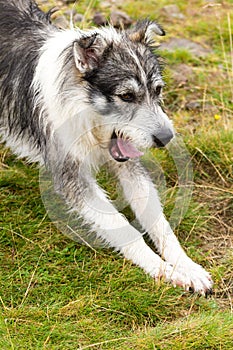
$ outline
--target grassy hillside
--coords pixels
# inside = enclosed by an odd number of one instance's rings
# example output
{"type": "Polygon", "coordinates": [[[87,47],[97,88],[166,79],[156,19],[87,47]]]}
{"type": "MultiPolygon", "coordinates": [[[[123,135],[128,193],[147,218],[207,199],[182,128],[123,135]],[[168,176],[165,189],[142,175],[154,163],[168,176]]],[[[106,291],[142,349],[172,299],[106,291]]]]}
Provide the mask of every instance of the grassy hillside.
{"type": "MultiPolygon", "coordinates": [[[[157,284],[138,268],[108,249],[92,249],[74,242],[58,231],[47,215],[41,199],[39,185],[39,171],[36,165],[27,165],[26,161],[16,159],[12,153],[2,145],[0,151],[0,349],[50,349],[125,349],[233,349],[233,343],[233,145],[233,124],[232,120],[233,92],[232,1],[221,2],[194,0],[188,2],[181,0],[177,1],[179,12],[175,14],[165,7],[172,1],[132,1],[126,0],[117,2],[117,8],[127,13],[134,20],[145,17],[158,18],[168,34],[161,42],[166,43],[175,38],[187,39],[200,45],[206,53],[192,53],[189,49],[177,47],[172,52],[162,45],[161,53],[165,61],[165,105],[191,156],[194,175],[193,193],[189,208],[180,225],[176,227],[176,233],[189,255],[211,272],[215,283],[213,297],[206,299],[161,282],[157,284]]],[[[172,211],[178,188],[176,167],[167,150],[152,151],[149,157],[159,163],[166,177],[166,212],[168,217],[172,211]]],[[[85,23],[91,24],[94,12],[99,11],[109,17],[114,1],[79,1],[75,6],[78,12],[85,14],[85,23]]],[[[102,172],[99,179],[107,189],[113,188],[102,172]]],[[[41,1],[45,9],[62,1],[41,1]]],[[[63,6],[56,16],[67,14],[67,6],[63,6]]]]}

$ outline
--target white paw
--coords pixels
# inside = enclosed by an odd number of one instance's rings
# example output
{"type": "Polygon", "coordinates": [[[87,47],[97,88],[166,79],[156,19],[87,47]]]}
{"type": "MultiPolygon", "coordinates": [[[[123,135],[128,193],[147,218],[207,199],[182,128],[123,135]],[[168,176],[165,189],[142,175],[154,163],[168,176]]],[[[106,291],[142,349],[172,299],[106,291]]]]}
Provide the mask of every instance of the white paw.
{"type": "Polygon", "coordinates": [[[181,260],[175,267],[169,264],[165,264],[165,270],[162,274],[165,278],[165,279],[173,284],[173,286],[182,286],[185,290],[190,291],[196,292],[199,294],[207,296],[212,294],[212,290],[213,282],[209,273],[206,271],[199,265],[195,263],[190,259],[183,262],[181,260]]]}

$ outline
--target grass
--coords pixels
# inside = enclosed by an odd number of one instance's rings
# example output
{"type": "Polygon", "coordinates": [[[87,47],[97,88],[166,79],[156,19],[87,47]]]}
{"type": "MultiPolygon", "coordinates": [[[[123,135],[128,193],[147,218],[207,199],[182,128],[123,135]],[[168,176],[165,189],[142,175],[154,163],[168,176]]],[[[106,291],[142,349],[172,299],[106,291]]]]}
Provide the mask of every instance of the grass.
{"type": "MultiPolygon", "coordinates": [[[[157,284],[140,270],[108,249],[92,249],[74,242],[59,232],[47,216],[40,194],[37,167],[17,159],[4,146],[0,148],[0,301],[0,346],[1,350],[16,349],[63,349],[233,349],[233,271],[232,233],[233,221],[233,174],[232,94],[232,43],[230,37],[232,18],[229,14],[230,1],[224,1],[217,5],[207,6],[203,1],[177,1],[178,5],[186,17],[182,21],[167,18],[160,9],[170,1],[162,1],[158,4],[152,1],[124,1],[120,7],[134,18],[144,17],[157,11],[167,32],[169,37],[182,36],[212,47],[212,52],[205,59],[197,58],[183,50],[177,50],[173,53],[163,53],[167,63],[165,74],[166,83],[165,103],[178,131],[182,134],[191,157],[194,174],[194,187],[189,209],[182,221],[176,229],[176,233],[190,256],[209,270],[215,282],[213,297],[208,299],[187,293],[161,282],[157,284]],[[183,84],[178,84],[174,76],[182,63],[192,68],[192,77],[183,84]],[[187,109],[189,101],[198,101],[198,109],[187,109]]],[[[176,168],[173,160],[167,151],[148,152],[148,160],[155,161],[164,171],[167,190],[164,197],[166,214],[170,217],[178,189],[176,168]]],[[[114,200],[117,196],[112,180],[103,171],[99,176],[99,181],[111,192],[114,200]]],[[[96,9],[101,9],[101,1],[94,1],[88,11],[89,18],[96,9]]],[[[87,2],[82,1],[77,6],[84,14],[87,2]]],[[[127,207],[124,214],[131,216],[127,207]]]]}

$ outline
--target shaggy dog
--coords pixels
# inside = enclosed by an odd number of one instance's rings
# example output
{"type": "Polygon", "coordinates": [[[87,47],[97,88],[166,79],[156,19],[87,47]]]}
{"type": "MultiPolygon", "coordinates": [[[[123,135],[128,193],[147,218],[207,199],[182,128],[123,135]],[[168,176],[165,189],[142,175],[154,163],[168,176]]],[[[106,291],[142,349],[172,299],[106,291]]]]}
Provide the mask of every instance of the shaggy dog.
{"type": "Polygon", "coordinates": [[[149,21],[138,22],[135,27],[127,31],[117,31],[112,27],[83,31],[79,29],[59,30],[50,23],[50,14],[42,12],[33,0],[0,0],[0,133],[2,140],[17,154],[44,165],[51,172],[55,188],[72,210],[88,224],[98,237],[143,269],[155,279],[163,278],[167,281],[202,294],[211,294],[212,279],[204,269],[189,258],[181,247],[164,216],[156,189],[138,159],[146,147],[165,147],[174,136],[174,130],[171,122],[161,107],[163,82],[159,60],[153,49],[153,35],[165,35],[164,31],[157,23],[149,21]],[[156,254],[145,242],[140,232],[130,224],[122,214],[118,212],[96,181],[94,174],[103,163],[108,163],[119,179],[124,194],[142,227],[147,232],[157,248],[160,255],[156,254]]]}

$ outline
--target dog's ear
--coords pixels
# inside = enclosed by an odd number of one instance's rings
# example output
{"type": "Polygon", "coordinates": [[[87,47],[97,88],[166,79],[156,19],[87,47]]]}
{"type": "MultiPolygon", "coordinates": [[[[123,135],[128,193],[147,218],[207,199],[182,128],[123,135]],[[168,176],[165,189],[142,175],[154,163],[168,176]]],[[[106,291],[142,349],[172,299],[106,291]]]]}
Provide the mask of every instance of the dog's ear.
{"type": "Polygon", "coordinates": [[[102,56],[107,45],[105,41],[102,37],[96,33],[93,34],[89,36],[85,36],[73,42],[73,53],[75,64],[77,68],[80,72],[82,74],[84,74],[98,67],[99,62],[102,56]]]}
{"type": "Polygon", "coordinates": [[[162,27],[157,23],[154,21],[145,20],[143,21],[139,21],[135,26],[129,33],[129,37],[132,41],[137,42],[139,42],[148,45],[153,45],[155,38],[154,40],[155,35],[163,36],[166,34],[162,27]]]}

